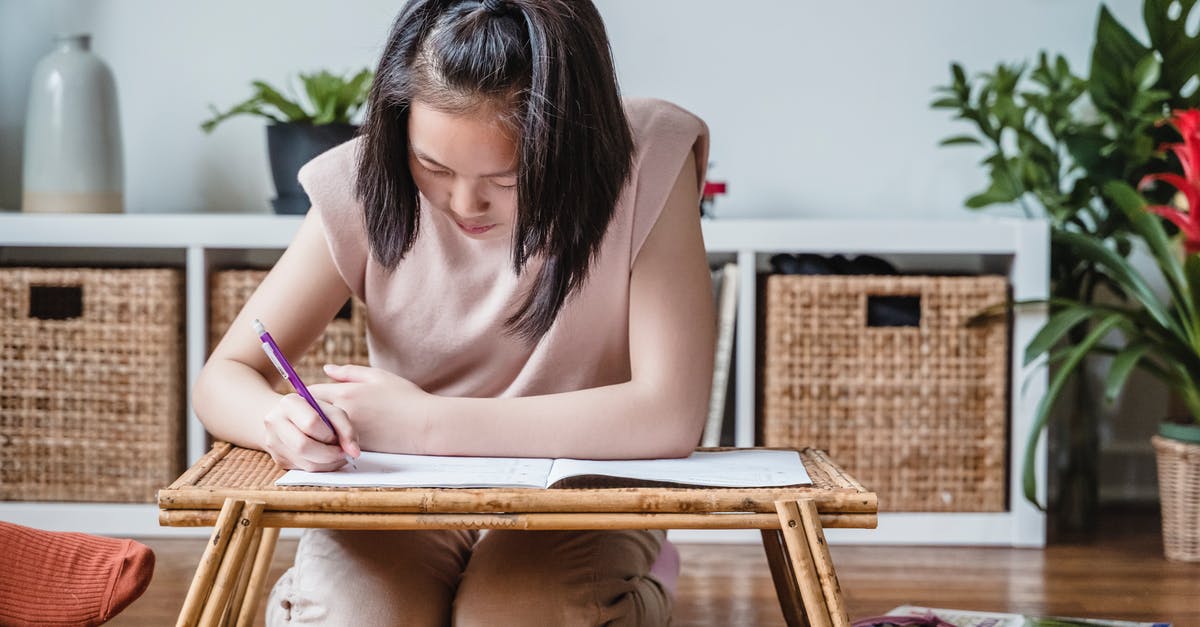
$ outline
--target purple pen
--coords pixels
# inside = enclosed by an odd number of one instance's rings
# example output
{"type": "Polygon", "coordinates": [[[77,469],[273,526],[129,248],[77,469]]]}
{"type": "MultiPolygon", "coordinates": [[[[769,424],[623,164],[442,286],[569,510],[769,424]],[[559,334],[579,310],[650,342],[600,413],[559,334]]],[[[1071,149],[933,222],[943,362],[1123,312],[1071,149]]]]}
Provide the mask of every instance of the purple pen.
{"type": "MultiPolygon", "coordinates": [[[[335,444],[339,445],[337,433],[332,424],[277,345],[260,321],[256,319],[253,322],[253,327],[261,342],[261,347],[283,378],[289,381],[293,388],[317,413],[321,419],[330,429],[334,436],[335,444]]],[[[345,459],[353,469],[358,469],[350,454],[344,452],[345,459]]]]}

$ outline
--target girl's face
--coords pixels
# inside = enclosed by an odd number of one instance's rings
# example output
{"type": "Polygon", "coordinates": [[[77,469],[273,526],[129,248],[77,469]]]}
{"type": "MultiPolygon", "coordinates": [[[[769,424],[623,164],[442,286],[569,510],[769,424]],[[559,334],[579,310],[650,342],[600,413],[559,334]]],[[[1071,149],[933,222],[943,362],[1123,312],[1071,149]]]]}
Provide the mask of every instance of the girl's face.
{"type": "Polygon", "coordinates": [[[517,144],[510,131],[503,126],[498,116],[486,109],[458,114],[442,112],[415,101],[411,103],[408,123],[409,139],[409,165],[415,183],[432,207],[453,220],[464,235],[473,239],[486,240],[510,237],[515,224],[517,196],[517,144]]]}

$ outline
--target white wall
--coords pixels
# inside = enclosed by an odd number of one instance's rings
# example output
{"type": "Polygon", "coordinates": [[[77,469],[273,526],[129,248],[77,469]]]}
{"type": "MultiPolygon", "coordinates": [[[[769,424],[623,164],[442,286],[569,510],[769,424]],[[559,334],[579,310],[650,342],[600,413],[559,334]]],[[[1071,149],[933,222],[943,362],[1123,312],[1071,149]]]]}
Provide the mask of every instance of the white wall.
{"type": "MultiPolygon", "coordinates": [[[[929,108],[932,87],[947,82],[952,59],[977,72],[1000,62],[1033,59],[1040,48],[1063,53],[1080,74],[1086,72],[1099,3],[1091,0],[976,0],[836,1],[598,0],[616,55],[619,78],[626,93],[671,98],[706,119],[712,131],[713,178],[729,181],[731,194],[717,205],[719,216],[967,217],[961,201],[984,185],[977,149],[938,149],[939,139],[966,129],[929,108]]],[[[131,212],[268,211],[272,195],[263,122],[252,118],[234,119],[207,136],[198,129],[210,102],[224,108],[247,97],[252,78],[280,82],[296,71],[326,68],[342,71],[373,65],[401,0],[211,0],[185,3],[144,0],[0,0],[0,207],[14,209],[19,205],[22,128],[32,66],[48,49],[55,30],[91,31],[95,51],[111,65],[117,78],[125,145],[126,205],[131,212]]],[[[1146,485],[1145,416],[1115,420],[1108,433],[1132,443],[1134,460],[1107,466],[1109,493],[1119,496],[1129,482],[1146,485]]],[[[1139,385],[1120,413],[1158,411],[1159,388],[1139,385]]],[[[1140,1],[1113,0],[1108,6],[1141,37],[1140,1]]]]}
{"type": "MultiPolygon", "coordinates": [[[[932,0],[833,2],[783,0],[732,2],[709,0],[600,0],[625,93],[670,98],[706,118],[712,130],[713,177],[730,181],[731,195],[717,207],[722,215],[885,216],[962,217],[961,200],[984,182],[973,149],[938,149],[936,142],[959,128],[943,113],[928,109],[932,86],[946,82],[951,59],[977,71],[989,68],[997,61],[1031,58],[1042,48],[1064,52],[1075,67],[1086,68],[1098,3],[1078,0],[932,0]]],[[[25,103],[32,66],[49,48],[52,33],[59,29],[92,31],[94,50],[111,65],[117,78],[125,144],[127,209],[136,212],[217,211],[267,211],[272,193],[262,123],[254,118],[233,119],[210,136],[197,129],[211,102],[223,108],[247,97],[251,79],[281,81],[299,69],[372,67],[401,0],[253,0],[214,0],[182,3],[145,0],[0,0],[0,207],[17,208],[20,196],[20,159],[25,103]]],[[[1109,2],[1123,22],[1140,26],[1139,1],[1109,2]]]]}

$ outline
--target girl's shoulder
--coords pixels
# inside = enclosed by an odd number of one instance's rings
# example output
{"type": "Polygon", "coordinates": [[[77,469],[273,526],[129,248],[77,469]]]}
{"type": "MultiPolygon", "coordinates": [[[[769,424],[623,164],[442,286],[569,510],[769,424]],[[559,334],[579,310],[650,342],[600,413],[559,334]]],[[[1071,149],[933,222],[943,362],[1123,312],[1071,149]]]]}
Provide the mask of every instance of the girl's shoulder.
{"type": "Polygon", "coordinates": [[[632,262],[659,216],[689,154],[694,157],[699,192],[705,178],[709,143],[708,127],[703,120],[691,112],[671,102],[650,98],[625,98],[624,105],[634,138],[635,150],[632,176],[629,182],[631,205],[623,209],[631,215],[632,262]]]}
{"type": "Polygon", "coordinates": [[[360,138],[355,138],[327,150],[308,161],[298,170],[297,178],[310,200],[311,212],[318,214],[335,266],[356,297],[366,300],[363,292],[369,247],[362,207],[354,192],[360,138]]]}
{"type": "Polygon", "coordinates": [[[692,112],[674,103],[662,99],[639,97],[628,97],[623,99],[624,108],[632,131],[639,148],[649,140],[668,140],[685,141],[699,137],[707,137],[708,129],[704,121],[692,112]]]}
{"type": "Polygon", "coordinates": [[[348,212],[360,212],[353,191],[356,178],[357,159],[361,138],[354,138],[325,151],[308,161],[299,169],[297,177],[302,187],[308,196],[312,206],[319,208],[323,215],[344,215],[348,212]]]}

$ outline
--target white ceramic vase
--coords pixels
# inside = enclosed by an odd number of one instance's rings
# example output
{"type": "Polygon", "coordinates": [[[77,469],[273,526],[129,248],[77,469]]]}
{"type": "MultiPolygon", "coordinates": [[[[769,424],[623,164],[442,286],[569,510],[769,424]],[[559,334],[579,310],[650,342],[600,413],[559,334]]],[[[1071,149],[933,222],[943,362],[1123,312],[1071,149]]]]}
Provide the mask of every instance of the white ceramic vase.
{"type": "Polygon", "coordinates": [[[26,212],[118,213],[123,211],[123,157],[115,80],[109,67],[90,51],[90,34],[73,34],[56,37],[54,50],[41,59],[35,67],[30,90],[25,131],[22,210],[26,212]]]}

